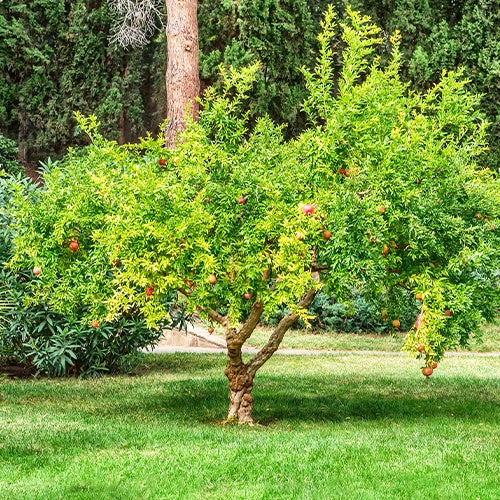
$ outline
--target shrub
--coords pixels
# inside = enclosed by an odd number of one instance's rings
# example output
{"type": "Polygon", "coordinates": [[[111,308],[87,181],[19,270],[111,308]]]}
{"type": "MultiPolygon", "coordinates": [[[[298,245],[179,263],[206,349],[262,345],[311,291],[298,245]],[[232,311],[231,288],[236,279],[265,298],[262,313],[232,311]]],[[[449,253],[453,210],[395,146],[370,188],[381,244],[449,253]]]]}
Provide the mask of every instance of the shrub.
{"type": "MultiPolygon", "coordinates": [[[[293,328],[302,329],[309,327],[317,331],[355,333],[367,332],[376,333],[387,333],[391,331],[391,326],[380,307],[376,302],[368,300],[362,292],[354,290],[348,301],[340,302],[333,296],[328,295],[323,291],[319,291],[309,308],[310,313],[312,317],[308,320],[308,324],[301,320],[293,328]]],[[[405,331],[410,329],[418,312],[418,304],[411,294],[407,294],[407,300],[401,304],[401,309],[397,315],[401,323],[400,330],[405,331]]],[[[279,322],[290,310],[281,307],[277,312],[263,319],[262,323],[271,326],[276,326],[279,322]]]]}
{"type": "MultiPolygon", "coordinates": [[[[68,374],[95,375],[105,372],[129,371],[139,355],[139,349],[150,347],[156,343],[161,335],[161,329],[147,327],[144,319],[133,311],[123,314],[112,321],[93,326],[86,318],[85,308],[76,308],[70,316],[56,312],[45,300],[35,300],[31,293],[32,283],[36,278],[30,270],[14,273],[1,265],[0,273],[0,358],[34,367],[38,374],[57,376],[68,374]]],[[[7,206],[16,192],[18,196],[29,197],[37,197],[39,193],[36,187],[26,180],[0,179],[0,264],[12,256],[12,221],[7,206]]],[[[49,162],[47,168],[52,168],[55,164],[49,162]]]]}
{"type": "Polygon", "coordinates": [[[84,314],[81,310],[75,313],[76,319],[69,319],[53,310],[44,303],[28,306],[23,305],[28,297],[29,277],[20,275],[15,276],[5,271],[0,276],[8,285],[9,291],[6,297],[9,303],[8,322],[0,331],[0,356],[12,359],[20,363],[34,366],[39,374],[54,376],[61,376],[66,374],[97,375],[101,373],[126,372],[130,370],[139,355],[139,349],[149,347],[155,344],[161,334],[160,330],[148,328],[143,320],[131,314],[129,318],[123,316],[111,322],[107,322],[95,327],[80,320],[84,314]]]}
{"type": "Polygon", "coordinates": [[[0,279],[8,286],[4,297],[8,307],[4,314],[5,321],[0,324],[0,358],[6,359],[34,367],[39,375],[60,376],[68,374],[93,375],[104,373],[129,372],[140,355],[140,349],[151,347],[156,344],[162,332],[159,328],[155,329],[147,327],[145,321],[137,315],[122,316],[112,321],[100,324],[96,327],[81,320],[85,315],[85,310],[76,311],[72,319],[56,312],[45,303],[25,305],[30,300],[29,289],[30,277],[20,274],[14,275],[4,269],[0,274],[0,279]]]}

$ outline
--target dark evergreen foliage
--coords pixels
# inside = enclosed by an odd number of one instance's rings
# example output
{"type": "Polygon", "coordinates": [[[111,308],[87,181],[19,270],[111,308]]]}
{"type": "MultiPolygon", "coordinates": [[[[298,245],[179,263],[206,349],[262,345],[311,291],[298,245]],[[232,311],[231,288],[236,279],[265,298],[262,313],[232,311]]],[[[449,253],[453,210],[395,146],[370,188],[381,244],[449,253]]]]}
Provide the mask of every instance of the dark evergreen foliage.
{"type": "MultiPolygon", "coordinates": [[[[86,140],[76,132],[72,113],[76,110],[97,115],[107,136],[122,141],[131,141],[148,130],[155,131],[165,116],[164,79],[166,64],[165,33],[160,33],[145,48],[126,51],[110,46],[108,40],[111,21],[106,1],[65,0],[4,0],[0,5],[0,67],[5,68],[0,75],[0,132],[19,141],[20,157],[35,160],[64,153],[66,147],[86,140]]],[[[276,120],[287,124],[287,135],[296,135],[303,127],[305,119],[300,106],[305,92],[300,66],[312,67],[321,14],[331,2],[324,0],[247,0],[243,2],[224,0],[199,0],[199,15],[201,58],[200,68],[204,86],[219,82],[218,64],[241,66],[259,59],[262,69],[253,91],[250,112],[255,115],[268,113],[276,120]]],[[[402,32],[403,79],[410,80],[414,89],[427,89],[437,82],[443,68],[465,67],[472,91],[483,94],[482,110],[492,124],[490,131],[491,150],[484,159],[492,167],[498,167],[500,127],[498,117],[500,94],[498,83],[500,42],[497,36],[500,16],[495,0],[334,0],[335,9],[341,17],[348,3],[355,9],[367,14],[389,34],[397,29],[402,32]]]]}

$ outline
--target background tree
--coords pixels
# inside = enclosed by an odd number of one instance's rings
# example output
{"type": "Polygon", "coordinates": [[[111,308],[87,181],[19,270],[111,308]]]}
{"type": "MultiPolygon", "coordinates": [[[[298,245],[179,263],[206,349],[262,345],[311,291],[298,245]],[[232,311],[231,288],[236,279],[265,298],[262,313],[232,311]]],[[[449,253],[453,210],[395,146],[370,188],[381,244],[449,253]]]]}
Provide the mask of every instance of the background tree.
{"type": "Polygon", "coordinates": [[[155,92],[156,79],[150,73],[155,56],[154,43],[139,50],[126,53],[114,46],[110,46],[108,39],[112,20],[106,2],[37,0],[26,2],[18,0],[6,0],[0,3],[0,66],[4,69],[0,74],[0,128],[7,137],[17,139],[20,161],[35,161],[64,154],[68,146],[88,143],[88,138],[78,133],[73,116],[74,110],[98,115],[106,136],[126,143],[156,125],[164,118],[155,114],[161,110],[156,102],[156,93],[164,93],[164,86],[155,92]]]}
{"type": "MultiPolygon", "coordinates": [[[[167,147],[174,147],[176,143],[178,134],[185,129],[185,116],[188,112],[193,119],[197,119],[199,107],[197,99],[200,91],[199,68],[198,58],[199,50],[197,10],[197,0],[166,0],[166,29],[167,51],[166,94],[167,126],[165,130],[165,138],[167,147]]],[[[122,0],[108,0],[117,17],[112,39],[124,47],[145,45],[150,37],[158,27],[156,21],[159,17],[161,26],[161,13],[158,9],[158,3],[153,0],[141,0],[134,2],[122,0]]]]}
{"type": "MultiPolygon", "coordinates": [[[[146,131],[157,131],[166,115],[165,78],[167,63],[165,30],[153,31],[165,22],[165,5],[162,0],[138,0],[134,3],[149,4],[150,31],[143,32],[144,45],[125,51],[109,43],[115,20],[121,18],[108,8],[108,2],[47,0],[4,0],[0,5],[0,66],[7,69],[0,74],[0,132],[10,138],[19,139],[21,156],[33,161],[62,155],[68,146],[84,142],[84,137],[75,133],[74,110],[96,114],[102,125],[102,133],[109,138],[134,141],[146,131]]],[[[258,59],[262,64],[251,92],[247,110],[255,117],[267,112],[275,121],[288,125],[284,132],[288,138],[295,136],[304,128],[306,117],[300,108],[307,91],[299,67],[312,65],[317,46],[316,38],[321,14],[330,2],[305,0],[284,1],[254,0],[236,2],[199,0],[198,4],[200,56],[201,90],[212,84],[221,85],[218,65],[241,67],[258,59]]],[[[481,94],[481,108],[492,124],[489,130],[490,151],[483,158],[493,168],[498,168],[498,112],[500,99],[497,81],[500,44],[497,34],[500,15],[494,0],[456,2],[391,0],[339,0],[333,3],[340,19],[348,3],[371,16],[383,29],[386,42],[376,48],[383,58],[389,54],[386,34],[398,29],[403,33],[401,43],[402,59],[400,69],[403,80],[411,82],[413,88],[426,91],[439,81],[442,68],[452,69],[464,65],[471,91],[481,94]]],[[[342,61],[339,56],[334,62],[337,74],[342,61]]]]}
{"type": "Polygon", "coordinates": [[[80,117],[80,125],[93,139],[85,154],[73,151],[63,163],[47,170],[45,186],[32,196],[18,195],[14,209],[16,239],[12,269],[37,269],[31,284],[33,302],[43,301],[69,318],[83,306],[87,323],[111,319],[137,308],[152,324],[164,318],[169,303],[196,312],[224,329],[228,348],[226,371],[230,389],[229,419],[252,423],[254,375],[276,350],[290,326],[300,318],[307,321],[307,309],[320,287],[348,301],[353,288],[365,291],[396,330],[400,325],[400,313],[418,302],[420,313],[405,347],[424,362],[424,374],[428,376],[447,348],[466,344],[471,334],[477,334],[482,319],[493,319],[499,302],[498,179],[477,162],[485,143],[485,125],[477,110],[478,98],[467,93],[460,73],[445,73],[437,86],[423,94],[411,93],[398,77],[401,59],[396,36],[392,40],[391,58],[383,65],[374,48],[384,42],[380,29],[368,19],[348,10],[349,21],[340,23],[340,36],[334,29],[333,9],[328,10],[319,39],[320,51],[314,71],[303,70],[309,94],[304,106],[312,125],[294,140],[283,140],[282,128],[265,117],[252,126],[245,102],[259,66],[223,72],[222,93],[207,89],[199,123],[190,122],[175,151],[163,148],[164,137],[146,139],[136,146],[119,147],[98,135],[96,119],[80,117]],[[247,361],[241,350],[262,316],[271,314],[284,305],[290,310],[272,332],[266,345],[247,361]],[[343,40],[342,67],[336,86],[332,44],[338,35],[343,40]]]}

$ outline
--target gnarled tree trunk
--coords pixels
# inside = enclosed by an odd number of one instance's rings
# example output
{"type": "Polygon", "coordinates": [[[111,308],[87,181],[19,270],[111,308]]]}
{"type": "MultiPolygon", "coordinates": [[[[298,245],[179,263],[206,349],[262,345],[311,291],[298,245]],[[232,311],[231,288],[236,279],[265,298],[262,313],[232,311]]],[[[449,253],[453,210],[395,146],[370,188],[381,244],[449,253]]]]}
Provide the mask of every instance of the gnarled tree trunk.
{"type": "Polygon", "coordinates": [[[165,143],[167,147],[175,147],[178,134],[185,129],[185,115],[188,111],[196,121],[199,108],[197,100],[200,90],[198,59],[199,48],[198,41],[197,6],[197,0],[166,0],[167,18],[167,49],[168,57],[166,77],[167,103],[167,127],[165,131],[165,143]]]}
{"type": "MultiPolygon", "coordinates": [[[[273,354],[278,348],[286,332],[300,317],[291,312],[284,316],[272,333],[266,345],[247,363],[243,363],[242,356],[242,346],[251,335],[258,323],[263,311],[263,304],[257,300],[253,304],[249,317],[239,330],[230,326],[229,318],[223,316],[211,310],[210,317],[225,327],[228,356],[225,372],[229,382],[229,397],[230,401],[227,420],[236,420],[240,423],[253,425],[252,411],[254,399],[252,395],[253,381],[257,371],[273,354]]],[[[305,294],[298,303],[300,307],[306,309],[310,306],[317,292],[315,288],[305,294]]],[[[319,282],[319,272],[312,272],[313,278],[319,282]]]]}
{"type": "Polygon", "coordinates": [[[251,393],[253,388],[253,376],[249,371],[246,365],[242,363],[233,367],[230,357],[227,362],[225,373],[229,381],[229,397],[230,401],[227,420],[238,420],[239,423],[244,423],[253,424],[252,413],[254,399],[251,393]]]}

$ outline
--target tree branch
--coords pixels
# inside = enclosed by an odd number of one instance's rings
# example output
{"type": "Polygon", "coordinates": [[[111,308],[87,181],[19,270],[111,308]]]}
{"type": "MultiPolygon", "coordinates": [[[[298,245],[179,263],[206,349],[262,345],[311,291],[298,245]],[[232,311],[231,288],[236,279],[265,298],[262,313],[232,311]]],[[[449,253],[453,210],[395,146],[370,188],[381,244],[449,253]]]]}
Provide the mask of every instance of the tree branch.
{"type": "Polygon", "coordinates": [[[252,306],[252,310],[249,316],[238,332],[233,342],[242,346],[249,337],[250,337],[258,323],[262,315],[264,307],[261,301],[255,300],[252,306]]]}
{"type": "MultiPolygon", "coordinates": [[[[285,334],[292,325],[298,321],[299,315],[290,312],[283,317],[271,335],[266,345],[247,363],[248,371],[253,377],[257,371],[272,355],[278,348],[282,341],[285,334]]],[[[310,306],[318,290],[313,289],[305,293],[297,305],[301,308],[306,309],[310,306]]],[[[312,273],[314,281],[320,282],[319,272],[312,273]]]]}
{"type": "Polygon", "coordinates": [[[225,328],[229,327],[230,321],[228,317],[229,316],[224,316],[220,314],[214,310],[209,310],[208,312],[208,316],[213,320],[218,323],[225,328]]]}
{"type": "Polygon", "coordinates": [[[329,270],[329,267],[326,265],[315,265],[311,266],[311,271],[313,272],[324,271],[329,270]]]}

